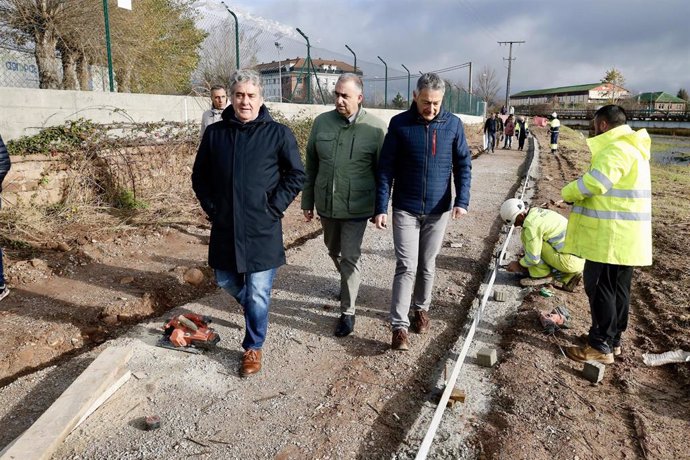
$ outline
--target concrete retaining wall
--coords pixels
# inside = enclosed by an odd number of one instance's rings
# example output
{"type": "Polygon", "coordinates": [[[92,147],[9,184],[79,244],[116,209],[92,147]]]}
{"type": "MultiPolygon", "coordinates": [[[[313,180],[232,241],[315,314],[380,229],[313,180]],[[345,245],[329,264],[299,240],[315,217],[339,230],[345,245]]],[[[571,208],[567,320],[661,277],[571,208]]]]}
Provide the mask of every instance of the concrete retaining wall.
{"type": "MultiPolygon", "coordinates": [[[[4,88],[0,89],[0,133],[5,141],[17,138],[24,135],[33,135],[43,128],[62,124],[68,120],[83,118],[99,123],[128,122],[152,122],[163,121],[186,122],[199,125],[202,113],[210,107],[208,98],[200,97],[98,92],[16,88],[4,88]]],[[[267,102],[268,109],[279,110],[289,118],[304,116],[315,116],[325,111],[331,110],[333,106],[278,103],[267,102]]],[[[400,110],[368,109],[387,122],[400,110]]],[[[482,117],[463,115],[459,115],[465,124],[477,124],[483,122],[482,117]]]]}

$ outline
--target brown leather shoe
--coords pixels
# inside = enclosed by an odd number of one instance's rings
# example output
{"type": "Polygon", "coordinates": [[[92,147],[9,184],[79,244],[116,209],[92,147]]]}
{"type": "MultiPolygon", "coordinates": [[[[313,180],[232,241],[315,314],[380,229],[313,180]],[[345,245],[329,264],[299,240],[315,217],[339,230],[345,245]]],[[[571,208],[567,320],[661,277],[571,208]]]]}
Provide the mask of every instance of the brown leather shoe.
{"type": "Polygon", "coordinates": [[[583,362],[591,360],[604,364],[614,364],[614,353],[604,353],[588,345],[584,347],[566,347],[564,350],[567,357],[578,362],[583,362]]]}
{"type": "Polygon", "coordinates": [[[414,311],[414,315],[411,322],[411,330],[416,333],[421,334],[428,332],[430,328],[430,322],[428,312],[423,310],[414,311]]]}
{"type": "Polygon", "coordinates": [[[392,338],[392,342],[391,346],[393,350],[403,351],[407,351],[409,349],[408,332],[404,329],[397,329],[393,331],[392,338]]]}
{"type": "Polygon", "coordinates": [[[249,349],[244,352],[241,363],[240,372],[240,377],[247,377],[257,373],[261,370],[262,350],[249,349]]]}

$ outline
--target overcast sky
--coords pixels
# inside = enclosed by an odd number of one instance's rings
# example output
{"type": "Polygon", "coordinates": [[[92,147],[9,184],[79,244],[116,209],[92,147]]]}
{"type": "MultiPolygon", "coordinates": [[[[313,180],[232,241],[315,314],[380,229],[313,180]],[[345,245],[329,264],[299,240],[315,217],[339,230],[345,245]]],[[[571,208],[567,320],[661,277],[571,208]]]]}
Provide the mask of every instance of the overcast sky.
{"type": "MultiPolygon", "coordinates": [[[[241,21],[259,18],[279,23],[287,31],[298,27],[310,37],[311,45],[351,56],[343,44],[349,44],[361,61],[378,62],[377,55],[382,57],[392,70],[397,69],[404,72],[400,64],[405,64],[413,73],[445,68],[472,60],[475,77],[485,64],[494,69],[500,83],[499,97],[505,92],[508,46],[499,46],[498,41],[526,41],[513,47],[511,94],[523,90],[591,83],[601,80],[606,70],[615,67],[624,74],[627,88],[635,92],[650,91],[665,91],[675,95],[680,88],[690,89],[690,0],[539,0],[351,0],[347,1],[311,0],[225,0],[229,7],[239,14],[241,21]]],[[[467,70],[461,70],[448,75],[452,80],[467,81],[467,70]]],[[[294,34],[296,44],[300,37],[294,34]]]]}

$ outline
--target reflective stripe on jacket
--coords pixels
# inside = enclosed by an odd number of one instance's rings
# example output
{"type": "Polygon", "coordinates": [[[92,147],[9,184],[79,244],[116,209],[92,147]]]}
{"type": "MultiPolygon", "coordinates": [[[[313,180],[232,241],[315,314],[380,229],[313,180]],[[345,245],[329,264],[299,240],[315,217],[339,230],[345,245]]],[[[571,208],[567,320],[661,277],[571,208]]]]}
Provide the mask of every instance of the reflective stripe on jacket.
{"type": "Polygon", "coordinates": [[[549,122],[549,131],[552,132],[558,132],[560,128],[560,123],[559,119],[555,118],[549,122]]]}
{"type": "Polygon", "coordinates": [[[587,140],[592,156],[589,172],[562,188],[562,196],[565,201],[574,203],[568,225],[566,244],[564,252],[572,253],[591,261],[628,266],[643,266],[652,264],[650,153],[651,140],[645,129],[635,132],[627,125],[622,125],[587,140]]]}
{"type": "Polygon", "coordinates": [[[565,217],[556,212],[541,208],[531,208],[528,213],[522,225],[521,239],[525,252],[525,256],[520,260],[520,264],[524,267],[535,266],[541,262],[541,254],[543,244],[548,244],[557,252],[561,252],[564,246],[568,221],[565,217]]]}

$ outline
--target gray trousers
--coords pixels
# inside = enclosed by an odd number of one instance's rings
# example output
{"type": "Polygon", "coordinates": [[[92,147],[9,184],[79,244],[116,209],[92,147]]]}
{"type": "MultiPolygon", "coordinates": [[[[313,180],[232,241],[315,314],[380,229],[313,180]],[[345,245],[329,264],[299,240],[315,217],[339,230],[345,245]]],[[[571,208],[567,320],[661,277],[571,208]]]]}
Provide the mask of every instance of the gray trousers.
{"type": "Polygon", "coordinates": [[[361,280],[360,270],[361,266],[360,261],[362,240],[367,224],[367,220],[346,220],[326,218],[322,216],[321,221],[324,234],[324,241],[330,256],[341,276],[340,288],[341,304],[341,314],[354,315],[357,296],[361,280]]]}
{"type": "Polygon", "coordinates": [[[435,272],[435,261],[441,247],[450,212],[432,215],[416,215],[393,208],[393,233],[396,258],[396,268],[393,283],[390,315],[393,330],[409,328],[410,323],[408,317],[411,304],[413,311],[421,310],[428,311],[431,301],[431,296],[435,272]]]}

